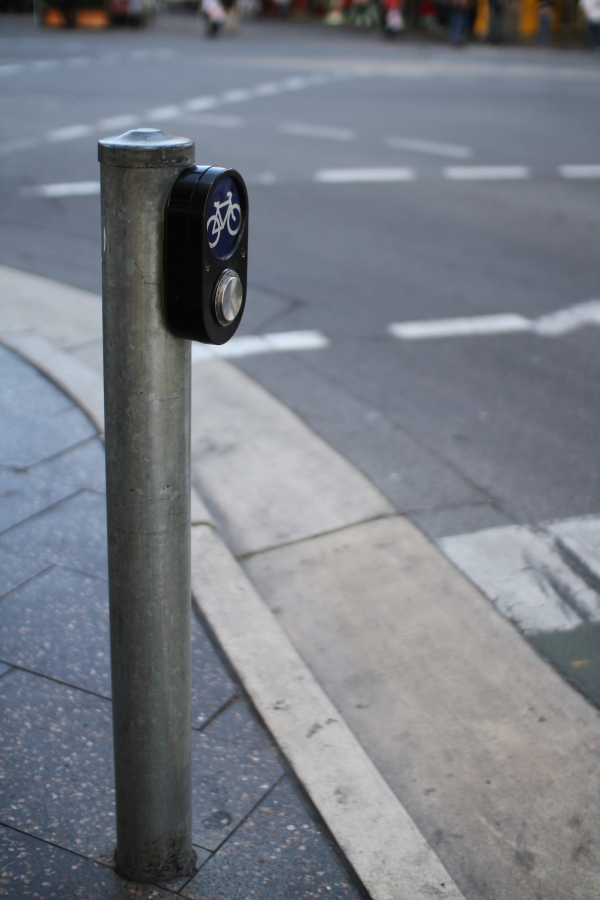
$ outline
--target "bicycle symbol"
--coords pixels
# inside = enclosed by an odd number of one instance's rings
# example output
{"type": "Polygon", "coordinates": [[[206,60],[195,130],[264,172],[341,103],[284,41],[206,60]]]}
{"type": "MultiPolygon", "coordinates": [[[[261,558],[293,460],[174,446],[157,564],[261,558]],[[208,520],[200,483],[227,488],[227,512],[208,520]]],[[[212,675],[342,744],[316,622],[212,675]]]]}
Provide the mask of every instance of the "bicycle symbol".
{"type": "Polygon", "coordinates": [[[215,200],[214,204],[215,212],[207,221],[207,228],[209,244],[210,249],[214,249],[219,242],[223,230],[226,226],[229,233],[233,238],[238,233],[241,225],[241,208],[239,204],[233,203],[232,192],[228,190],[227,195],[227,199],[219,203],[215,200]],[[224,208],[226,210],[224,215],[223,213],[224,208]]]}

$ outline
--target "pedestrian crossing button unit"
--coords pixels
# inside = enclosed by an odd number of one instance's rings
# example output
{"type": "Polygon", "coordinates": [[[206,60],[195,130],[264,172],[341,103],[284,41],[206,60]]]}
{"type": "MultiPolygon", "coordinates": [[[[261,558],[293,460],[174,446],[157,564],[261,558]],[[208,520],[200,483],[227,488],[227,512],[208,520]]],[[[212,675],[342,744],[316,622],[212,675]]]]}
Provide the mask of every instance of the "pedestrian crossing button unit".
{"type": "Polygon", "coordinates": [[[174,184],[167,202],[165,217],[165,311],[168,327],[176,336],[211,344],[224,344],[235,334],[243,315],[247,290],[248,234],[248,198],[245,184],[240,174],[232,169],[194,165],[182,170],[174,184]]]}

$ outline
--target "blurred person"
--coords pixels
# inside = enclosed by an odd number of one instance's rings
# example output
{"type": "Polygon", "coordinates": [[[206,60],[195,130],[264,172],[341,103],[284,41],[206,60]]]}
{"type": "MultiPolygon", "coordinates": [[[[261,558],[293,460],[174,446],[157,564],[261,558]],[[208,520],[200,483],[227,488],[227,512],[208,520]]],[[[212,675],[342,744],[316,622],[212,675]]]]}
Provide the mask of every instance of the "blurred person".
{"type": "Polygon", "coordinates": [[[593,50],[600,50],[600,0],[581,0],[581,4],[586,22],[586,48],[593,50]]]}
{"type": "Polygon", "coordinates": [[[201,10],[206,22],[206,31],[207,37],[213,38],[217,36],[226,19],[226,13],[220,0],[202,0],[201,10]]]}
{"type": "Polygon", "coordinates": [[[394,37],[401,33],[404,29],[404,22],[402,14],[402,10],[403,0],[382,0],[381,5],[381,26],[385,34],[390,37],[394,37]]]}
{"type": "Polygon", "coordinates": [[[467,40],[473,4],[473,0],[451,0],[450,6],[449,23],[449,35],[451,44],[457,47],[463,46],[467,40]]]}
{"type": "Polygon", "coordinates": [[[489,16],[488,41],[493,44],[498,44],[502,43],[503,37],[503,31],[504,17],[506,5],[506,0],[488,0],[489,16]]]}
{"type": "Polygon", "coordinates": [[[553,21],[553,0],[538,0],[538,22],[539,26],[538,35],[538,43],[543,46],[549,45],[551,36],[551,32],[553,21]]]}

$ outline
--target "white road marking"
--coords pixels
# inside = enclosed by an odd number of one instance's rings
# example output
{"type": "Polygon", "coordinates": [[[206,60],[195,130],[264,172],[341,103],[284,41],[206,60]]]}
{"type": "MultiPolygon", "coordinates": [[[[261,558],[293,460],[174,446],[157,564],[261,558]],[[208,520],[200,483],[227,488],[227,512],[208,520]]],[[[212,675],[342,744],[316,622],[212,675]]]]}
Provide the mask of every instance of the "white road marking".
{"type": "Polygon", "coordinates": [[[444,177],[450,180],[465,181],[513,180],[523,180],[530,177],[530,171],[529,167],[516,165],[510,166],[458,166],[445,168],[443,172],[444,177]]]}
{"type": "Polygon", "coordinates": [[[530,330],[530,320],[516,314],[497,314],[491,315],[477,316],[435,320],[413,321],[398,323],[391,323],[388,327],[388,332],[398,339],[407,340],[418,340],[484,334],[495,334],[530,330]]]}
{"type": "Polygon", "coordinates": [[[137,116],[126,114],[100,119],[97,123],[97,127],[103,130],[132,128],[134,126],[137,120],[137,116]]]}
{"type": "Polygon", "coordinates": [[[94,64],[103,65],[116,63],[120,60],[139,61],[150,59],[167,59],[172,57],[173,53],[165,47],[152,51],[135,51],[124,54],[115,52],[103,53],[96,57],[90,57],[76,56],[57,59],[39,60],[29,60],[22,62],[0,65],[0,78],[24,73],[43,74],[61,67],[72,69],[82,68],[94,64]]]}
{"type": "Polygon", "coordinates": [[[305,123],[289,122],[279,124],[278,129],[281,133],[294,136],[342,141],[353,141],[356,137],[356,133],[351,129],[326,126],[305,123]]]}
{"type": "Polygon", "coordinates": [[[467,159],[472,156],[472,149],[466,146],[457,145],[418,139],[395,137],[391,137],[386,140],[386,144],[392,148],[414,152],[435,155],[448,156],[456,158],[467,159]]]}
{"type": "Polygon", "coordinates": [[[26,68],[23,64],[16,63],[18,64],[8,64],[0,65],[0,77],[5,77],[18,74],[26,68]]]}
{"type": "Polygon", "coordinates": [[[413,321],[390,323],[387,330],[393,336],[401,340],[421,340],[491,334],[501,334],[519,332],[530,332],[546,337],[557,337],[568,333],[586,325],[600,325],[600,300],[595,299],[542,316],[537,319],[530,319],[518,314],[508,313],[434,320],[413,321]]]}
{"type": "Polygon", "coordinates": [[[184,102],[181,106],[185,109],[193,112],[211,109],[218,105],[218,102],[216,98],[212,96],[201,96],[203,97],[192,98],[184,102]]]}
{"type": "Polygon", "coordinates": [[[217,357],[234,358],[275,352],[298,351],[321,349],[329,346],[329,339],[319,331],[297,331],[235,337],[227,343],[219,346],[196,343],[192,344],[192,363],[217,357]]]}
{"type": "MultiPolygon", "coordinates": [[[[600,622],[600,595],[579,576],[576,569],[579,550],[576,541],[571,544],[572,553],[569,566],[557,542],[558,535],[579,530],[586,521],[579,519],[537,528],[519,525],[488,529],[473,533],[443,538],[439,542],[441,549],[489,598],[503,614],[528,634],[546,631],[568,630],[588,622],[600,622]]],[[[592,552],[598,560],[600,532],[600,518],[587,519],[589,526],[586,533],[593,541],[592,552]]]]}
{"type": "Polygon", "coordinates": [[[215,115],[208,115],[202,114],[186,116],[184,122],[202,126],[219,128],[234,129],[242,127],[245,121],[242,118],[237,116],[215,115]]]}
{"type": "Polygon", "coordinates": [[[153,121],[159,120],[164,121],[171,119],[180,117],[182,115],[183,111],[181,107],[176,105],[170,105],[156,108],[150,110],[145,113],[145,117],[153,121]]]}
{"type": "Polygon", "coordinates": [[[569,519],[554,523],[547,527],[547,531],[555,538],[557,549],[575,572],[583,576],[589,585],[600,591],[600,517],[591,517],[569,519]]]}
{"type": "Polygon", "coordinates": [[[49,198],[58,198],[76,196],[87,196],[100,194],[100,181],[88,181],[85,182],[58,183],[24,187],[20,193],[24,196],[33,196],[49,198]]]}
{"type": "Polygon", "coordinates": [[[277,183],[277,177],[275,173],[271,172],[265,172],[257,175],[248,179],[247,178],[247,183],[265,185],[272,185],[277,183]]]}
{"type": "MultiPolygon", "coordinates": [[[[127,114],[98,120],[95,125],[74,125],[49,131],[45,136],[45,140],[52,142],[73,140],[89,136],[94,131],[120,127],[119,121],[123,121],[125,129],[145,118],[158,123],[178,118],[185,118],[186,112],[200,112],[215,108],[221,105],[247,101],[270,96],[288,90],[295,90],[323,84],[334,80],[334,76],[319,75],[305,78],[287,78],[278,83],[262,83],[252,88],[226,90],[221,96],[202,96],[185,100],[180,103],[151,109],[141,114],[127,114]]],[[[0,156],[17,150],[37,146],[41,139],[8,141],[0,145],[0,156]]],[[[225,125],[221,124],[225,127],[237,127],[237,125],[225,125]]],[[[160,52],[154,54],[160,57],[160,52]]]]}
{"type": "Polygon", "coordinates": [[[566,179],[600,179],[600,164],[589,164],[587,165],[562,165],[558,167],[559,174],[566,179]]]}
{"type": "Polygon", "coordinates": [[[315,181],[325,183],[376,183],[409,182],[416,178],[414,170],[409,168],[391,168],[361,168],[327,169],[317,171],[314,176],[315,181]]]}
{"type": "Polygon", "coordinates": [[[80,124],[52,130],[46,133],[46,139],[51,142],[58,142],[71,140],[89,136],[93,130],[92,126],[80,124]]]}

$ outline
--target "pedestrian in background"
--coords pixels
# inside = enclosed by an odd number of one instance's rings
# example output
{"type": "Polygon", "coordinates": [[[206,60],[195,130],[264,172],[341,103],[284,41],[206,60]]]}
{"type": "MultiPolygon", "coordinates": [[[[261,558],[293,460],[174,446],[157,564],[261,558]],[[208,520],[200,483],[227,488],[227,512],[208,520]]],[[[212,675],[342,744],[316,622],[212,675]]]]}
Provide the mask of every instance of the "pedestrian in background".
{"type": "Polygon", "coordinates": [[[550,44],[551,31],[553,20],[553,0],[538,0],[538,23],[539,27],[538,34],[538,44],[545,46],[550,44]]]}
{"type": "Polygon", "coordinates": [[[600,0],[581,0],[581,4],[586,21],[586,48],[593,50],[600,50],[600,0]]]}
{"type": "Polygon", "coordinates": [[[473,3],[473,0],[451,0],[449,22],[449,34],[451,44],[457,47],[464,45],[467,39],[473,3]]]}
{"type": "Polygon", "coordinates": [[[488,0],[489,18],[488,39],[491,44],[500,44],[503,39],[503,25],[506,0],[488,0]]]}

